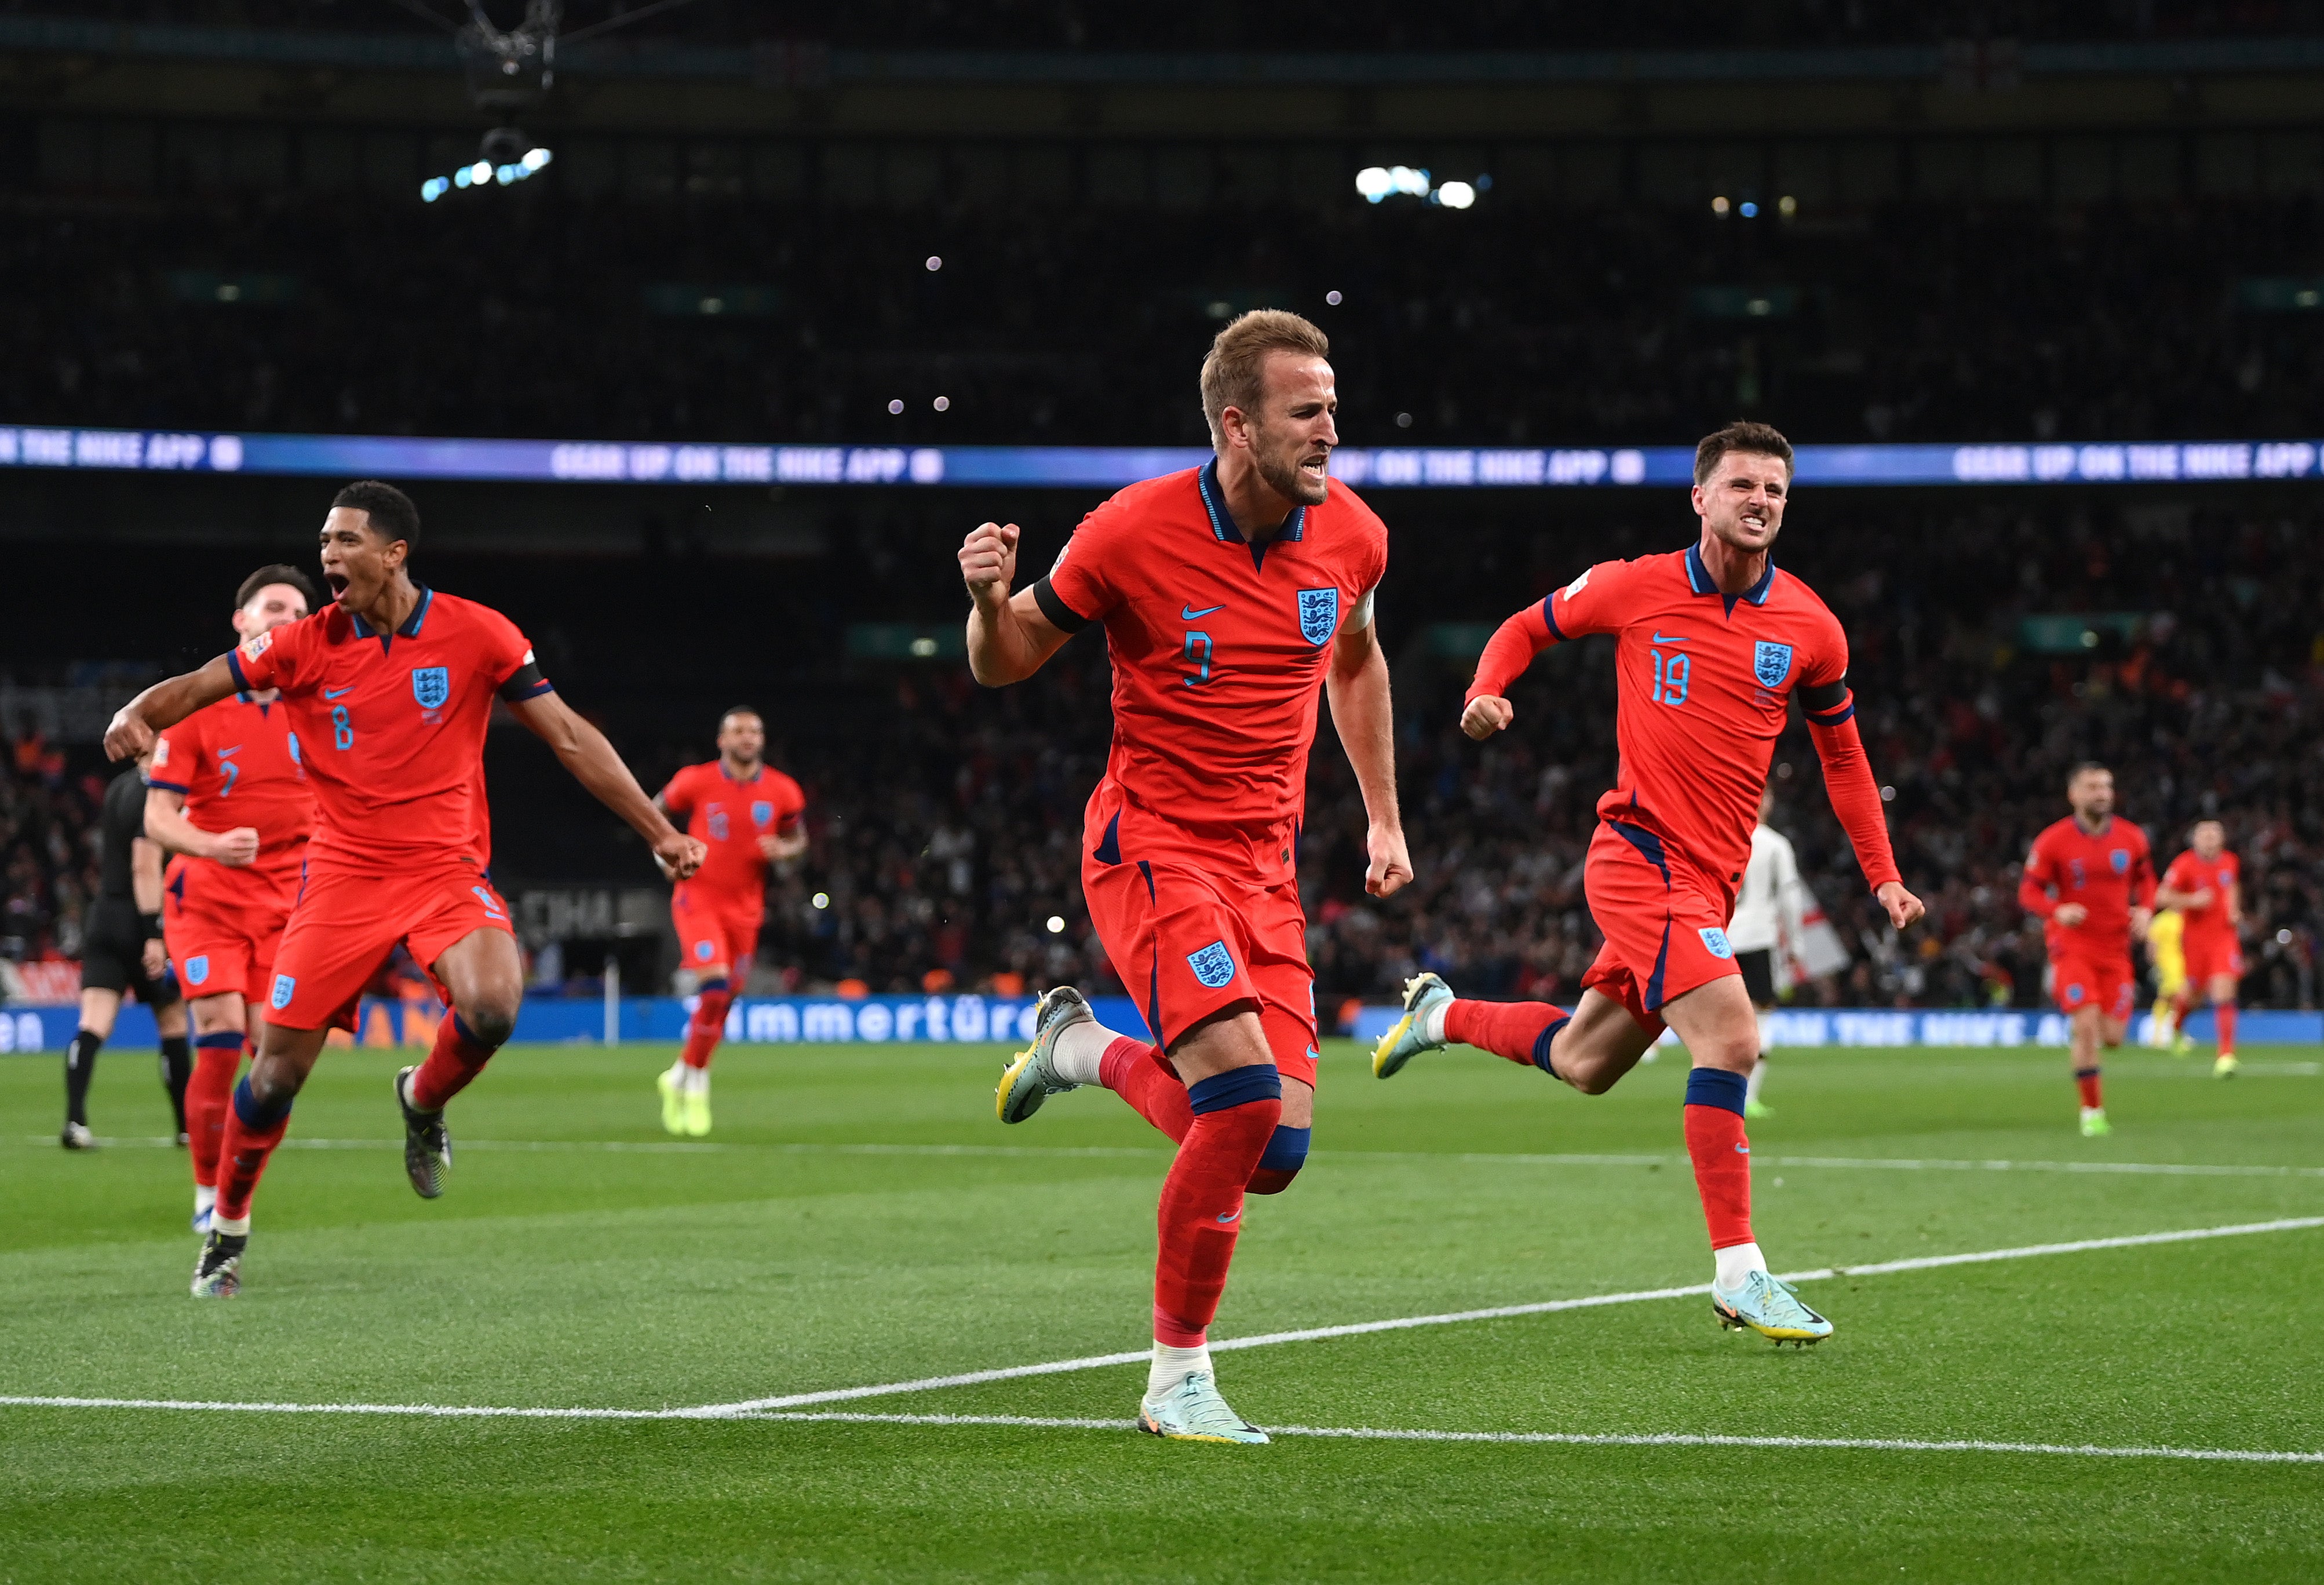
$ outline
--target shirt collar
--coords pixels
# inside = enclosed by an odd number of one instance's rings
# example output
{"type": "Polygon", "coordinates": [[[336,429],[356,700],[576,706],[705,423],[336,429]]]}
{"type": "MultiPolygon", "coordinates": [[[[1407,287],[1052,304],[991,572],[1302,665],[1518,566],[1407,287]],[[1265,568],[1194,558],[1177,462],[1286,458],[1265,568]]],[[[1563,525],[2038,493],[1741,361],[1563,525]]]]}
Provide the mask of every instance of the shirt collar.
{"type": "MultiPolygon", "coordinates": [[[[1241,544],[1247,542],[1235,526],[1224,504],[1223,492],[1218,479],[1218,460],[1215,456],[1198,471],[1197,486],[1214,537],[1222,543],[1241,544]]],[[[1304,540],[1305,505],[1296,505],[1268,542],[1304,540]]],[[[1259,542],[1253,542],[1253,549],[1259,548],[1259,542]]]]}
{"type": "MultiPolygon", "coordinates": [[[[432,602],[432,590],[423,585],[415,585],[420,595],[411,613],[395,631],[395,636],[418,637],[432,602]]],[[[379,636],[360,613],[351,613],[351,619],[356,636],[366,638],[379,636]]]]}
{"type": "MultiPolygon", "coordinates": [[[[1701,557],[1699,543],[1689,547],[1685,553],[1685,568],[1692,593],[1699,595],[1722,594],[1701,557]]],[[[1749,589],[1739,594],[1723,595],[1729,614],[1738,601],[1747,601],[1756,605],[1764,606],[1769,595],[1776,567],[1769,554],[1761,578],[1749,589]]]]}

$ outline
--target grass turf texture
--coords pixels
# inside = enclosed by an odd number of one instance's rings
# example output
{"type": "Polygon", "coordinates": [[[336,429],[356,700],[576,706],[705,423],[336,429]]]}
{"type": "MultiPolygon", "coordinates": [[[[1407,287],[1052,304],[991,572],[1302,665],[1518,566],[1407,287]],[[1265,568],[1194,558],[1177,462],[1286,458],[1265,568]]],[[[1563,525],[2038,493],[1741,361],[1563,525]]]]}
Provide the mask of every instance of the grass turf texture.
{"type": "MultiPolygon", "coordinates": [[[[1102,1092],[1059,1097],[1022,1129],[991,1120],[999,1047],[730,1047],[717,1064],[715,1148],[666,1148],[651,1081],[669,1048],[511,1048],[452,1111],[457,1161],[446,1199],[425,1204],[402,1182],[386,1054],[332,1052],[298,1106],[292,1138],[355,1144],[282,1151],[263,1188],[240,1299],[196,1304],[183,1155],[130,1144],[75,1156],[52,1143],[61,1085],[54,1057],[0,1059],[0,1394],[650,1408],[717,1403],[1130,1350],[1146,1341],[1154,1199],[1167,1146],[1102,1092]],[[487,1148],[488,1142],[634,1142],[643,1150],[487,1148]]],[[[0,1579],[1333,1578],[2312,1580],[2324,1553],[2324,1467],[1953,1452],[1279,1440],[1265,1450],[1165,1443],[1121,1431],[743,1421],[458,1421],[0,1406],[0,1579]]],[[[1803,1290],[1840,1333],[1805,1354],[1720,1333],[1700,1296],[1222,1353],[1230,1401],[1261,1424],[1580,1433],[1720,1433],[2314,1451],[2324,1448],[2324,1354],[2309,1306],[2324,1278],[2324,1229],[1820,1282],[1803,1290]]],[[[1595,1101],[1474,1053],[1427,1056],[1386,1084],[1344,1045],[1327,1051],[1314,1158],[1290,1194],[1253,1202],[1218,1337],[1706,1281],[1702,1223],[1679,1141],[1681,1061],[1667,1057],[1595,1101]],[[1654,1156],[1615,1165],[1490,1158],[1536,1152],[1654,1156]]],[[[2190,1176],[1800,1165],[1798,1158],[2324,1166],[2317,1052],[2265,1049],[2235,1083],[2211,1083],[2204,1062],[2130,1053],[2109,1065],[2113,1138],[2080,1140],[2061,1052],[1785,1052],[1755,1137],[1757,1233],[1784,1269],[2324,1213],[2324,1175],[2190,1176]]],[[[1120,1367],[837,1405],[865,1412],[1129,1418],[1143,1370],[1120,1367]]],[[[166,1120],[148,1055],[108,1051],[92,1102],[101,1134],[158,1136],[166,1120]]]]}

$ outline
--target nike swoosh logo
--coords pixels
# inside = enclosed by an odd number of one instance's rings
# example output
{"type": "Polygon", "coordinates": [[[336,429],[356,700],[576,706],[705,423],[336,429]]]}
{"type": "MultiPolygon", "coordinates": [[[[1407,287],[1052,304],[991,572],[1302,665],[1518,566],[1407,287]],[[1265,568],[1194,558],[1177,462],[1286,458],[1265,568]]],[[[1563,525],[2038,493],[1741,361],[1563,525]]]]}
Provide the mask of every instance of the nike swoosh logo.
{"type": "Polygon", "coordinates": [[[1198,610],[1188,607],[1182,607],[1181,619],[1186,621],[1192,621],[1223,609],[1223,604],[1220,604],[1198,610]]]}
{"type": "Polygon", "coordinates": [[[1242,1212],[1239,1209],[1234,1212],[1228,1213],[1220,1213],[1215,1220],[1222,1224],[1230,1224],[1238,1220],[1242,1212]]]}
{"type": "Polygon", "coordinates": [[[352,691],[352,684],[348,687],[335,690],[328,688],[321,689],[323,697],[327,699],[336,699],[352,691]]]}
{"type": "Polygon", "coordinates": [[[1685,636],[1665,636],[1657,631],[1654,634],[1651,641],[1655,643],[1678,645],[1689,641],[1685,636]]]}
{"type": "Polygon", "coordinates": [[[1748,1144],[1738,1144],[1734,1148],[1735,1152],[1740,1154],[1749,1154],[1749,1148],[1748,1144]]]}

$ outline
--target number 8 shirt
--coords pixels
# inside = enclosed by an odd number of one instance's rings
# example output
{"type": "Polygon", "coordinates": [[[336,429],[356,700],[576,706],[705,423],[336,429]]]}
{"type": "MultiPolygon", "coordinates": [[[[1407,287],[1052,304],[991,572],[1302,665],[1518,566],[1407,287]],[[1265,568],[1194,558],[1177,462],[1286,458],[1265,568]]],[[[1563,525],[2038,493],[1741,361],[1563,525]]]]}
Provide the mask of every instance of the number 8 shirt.
{"type": "Polygon", "coordinates": [[[550,691],[521,631],[488,606],[421,588],[412,613],[391,633],[336,605],[247,640],[226,658],[241,689],[280,689],[318,809],[301,888],[278,952],[263,1013],[269,1022],[296,1030],[317,1028],[346,1013],[401,940],[427,969],[447,947],[478,928],[511,929],[505,907],[490,886],[484,862],[482,751],[494,696],[516,701],[550,691]]]}
{"type": "Polygon", "coordinates": [[[1239,1006],[1258,1010],[1278,1071],[1313,1085],[1317,1029],[1295,866],[1309,753],[1335,635],[1367,625],[1387,558],[1386,526],[1344,484],[1331,479],[1323,503],[1296,508],[1268,540],[1247,542],[1229,515],[1213,462],[1127,487],[1086,517],[1034,595],[1046,618],[1068,633],[1102,622],[1112,667],[1113,736],[1106,772],[1085,807],[1082,879],[1093,926],[1156,1039],[1165,1049],[1200,1019],[1239,1006]]]}

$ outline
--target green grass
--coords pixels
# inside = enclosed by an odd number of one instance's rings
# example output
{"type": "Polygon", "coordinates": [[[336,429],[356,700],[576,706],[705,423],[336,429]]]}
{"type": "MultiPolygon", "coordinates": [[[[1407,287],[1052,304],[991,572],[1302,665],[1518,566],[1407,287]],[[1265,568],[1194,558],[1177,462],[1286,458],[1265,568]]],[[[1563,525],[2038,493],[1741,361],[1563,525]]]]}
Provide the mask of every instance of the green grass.
{"type": "MultiPolygon", "coordinates": [[[[93,1102],[107,1150],[68,1156],[52,1143],[61,1083],[54,1059],[0,1059],[0,1394],[217,1400],[656,1408],[728,1402],[1138,1349],[1147,1338],[1154,1198],[1167,1147],[1103,1092],[1064,1096],[1020,1129],[991,1120],[998,1048],[732,1047],[719,1059],[714,1149],[513,1149],[492,1142],[663,1145],[651,1078],[669,1049],[512,1048],[453,1111],[458,1166],[446,1199],[420,1203],[401,1180],[385,1054],[331,1053],[299,1105],[293,1138],[352,1144],[282,1151],[264,1184],[241,1298],[195,1304],[183,1156],[147,1145],[166,1117],[146,1054],[107,1052],[93,1102]]],[[[1125,1431],[723,1420],[495,1420],[0,1407],[0,1579],[910,1579],[2270,1580],[2324,1571],[2324,1467],[1978,1452],[1280,1439],[1264,1450],[1160,1443],[1125,1431]]],[[[1840,1330],[1806,1353],[1720,1334],[1697,1296],[1271,1347],[1219,1356],[1231,1400],[1261,1424],[1632,1434],[1681,1433],[2324,1451],[2324,1229],[1815,1282],[1804,1293],[1840,1330]]],[[[1710,1275],[1700,1212],[1678,1140],[1682,1070],[1668,1058],[1593,1101],[1472,1053],[1431,1057],[1380,1085],[1343,1045],[1327,1052],[1314,1158],[1292,1193],[1253,1203],[1218,1337],[1696,1283],[1710,1275]]],[[[1808,1159],[2324,1166],[2324,1085],[2314,1050],[2251,1052],[2246,1078],[2214,1084],[2200,1062],[2131,1054],[2109,1068],[2110,1140],[2080,1140],[2061,1052],[1783,1053],[1754,1141],[1759,1240],[1786,1269],[2324,1214],[2324,1173],[2208,1176],[1805,1164],[1808,1159]]],[[[1120,1367],[851,1402],[858,1412],[1129,1418],[1143,1370],[1120,1367]]]]}

